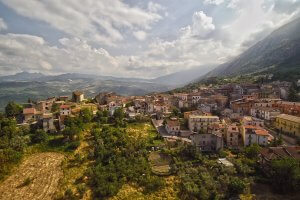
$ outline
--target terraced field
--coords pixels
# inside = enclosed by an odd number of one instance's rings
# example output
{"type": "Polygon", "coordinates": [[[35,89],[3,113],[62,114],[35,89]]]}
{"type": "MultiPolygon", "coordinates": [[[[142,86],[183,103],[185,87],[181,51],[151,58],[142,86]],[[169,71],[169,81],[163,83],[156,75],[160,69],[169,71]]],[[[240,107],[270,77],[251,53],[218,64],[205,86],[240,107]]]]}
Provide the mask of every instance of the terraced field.
{"type": "Polygon", "coordinates": [[[60,166],[64,158],[63,154],[55,153],[38,153],[31,156],[24,161],[15,172],[12,176],[8,177],[5,181],[0,184],[0,199],[7,200],[45,200],[52,199],[58,187],[59,180],[63,175],[63,173],[60,166]]]}

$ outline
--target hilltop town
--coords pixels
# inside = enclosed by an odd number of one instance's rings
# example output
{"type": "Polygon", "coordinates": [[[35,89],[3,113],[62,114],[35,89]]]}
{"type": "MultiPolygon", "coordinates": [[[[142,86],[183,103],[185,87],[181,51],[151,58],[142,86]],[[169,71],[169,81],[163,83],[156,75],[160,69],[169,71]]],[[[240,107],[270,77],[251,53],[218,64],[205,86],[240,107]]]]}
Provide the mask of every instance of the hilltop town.
{"type": "MultiPolygon", "coordinates": [[[[11,102],[6,106],[5,113],[1,118],[3,140],[8,142],[2,149],[6,165],[0,170],[2,179],[11,173],[10,167],[16,166],[28,154],[30,161],[39,160],[39,155],[31,152],[41,152],[40,157],[44,157],[43,169],[47,169],[48,163],[54,157],[57,162],[65,157],[64,174],[60,188],[48,191],[48,195],[60,199],[76,198],[117,197],[125,191],[129,195],[142,195],[145,199],[157,196],[164,198],[207,199],[215,195],[223,199],[240,195],[240,199],[260,197],[290,198],[290,196],[273,195],[274,188],[284,195],[296,194],[297,182],[296,174],[300,167],[295,163],[299,162],[300,114],[300,103],[288,100],[297,98],[297,86],[289,82],[277,82],[265,84],[237,84],[201,85],[197,88],[185,89],[180,92],[172,91],[164,93],[155,93],[143,96],[122,96],[112,92],[103,92],[92,98],[86,98],[83,91],[75,91],[69,96],[52,97],[36,101],[31,99],[21,105],[11,102]],[[290,171],[289,175],[277,168],[281,165],[290,171]],[[116,176],[116,181],[107,186],[111,176],[116,176]],[[205,170],[196,176],[190,170],[205,170]],[[211,180],[203,179],[203,173],[210,174],[211,180]],[[201,186],[196,182],[200,179],[203,183],[212,185],[201,186]],[[196,184],[196,192],[189,184],[196,184]],[[137,192],[139,187],[144,188],[142,193],[137,192]],[[215,192],[207,193],[212,186],[215,192]],[[60,154],[44,154],[55,151],[60,154]],[[291,178],[282,182],[284,176],[291,178]],[[258,187],[265,187],[264,191],[260,191],[258,187]],[[212,168],[217,168],[222,171],[216,172],[212,168]],[[83,180],[77,183],[75,177],[83,180]],[[18,157],[6,157],[10,154],[18,157]],[[125,177],[129,184],[120,177],[125,177]],[[107,174],[106,179],[101,173],[107,174]],[[69,172],[69,165],[73,166],[69,172]],[[147,174],[142,178],[140,174],[147,174]],[[145,160],[141,164],[139,160],[145,160]]],[[[35,178],[29,177],[25,180],[18,180],[22,186],[34,187],[35,178]]],[[[9,189],[0,187],[5,199],[11,193],[9,189]]],[[[30,173],[21,171],[31,169],[20,165],[20,173],[30,173]]],[[[60,169],[57,164],[53,169],[59,174],[60,169]]]]}
{"type": "Polygon", "coordinates": [[[225,147],[228,148],[237,149],[254,144],[265,146],[269,144],[277,138],[284,139],[288,144],[296,145],[297,140],[300,136],[300,103],[287,101],[289,89],[292,85],[288,82],[274,82],[274,83],[262,85],[256,84],[228,84],[215,87],[207,87],[203,86],[185,93],[160,93],[143,96],[121,96],[115,93],[105,92],[99,94],[92,99],[84,99],[84,92],[78,91],[73,92],[71,99],[67,96],[53,97],[41,101],[33,102],[31,101],[23,105],[22,117],[18,119],[20,125],[29,124],[37,124],[46,132],[51,133],[64,130],[66,117],[74,117],[79,114],[82,110],[88,109],[95,115],[100,111],[107,111],[109,116],[113,116],[116,110],[122,110],[126,116],[127,120],[133,120],[145,117],[150,119],[162,137],[169,139],[179,139],[190,143],[198,147],[202,151],[217,151],[225,147]]]}

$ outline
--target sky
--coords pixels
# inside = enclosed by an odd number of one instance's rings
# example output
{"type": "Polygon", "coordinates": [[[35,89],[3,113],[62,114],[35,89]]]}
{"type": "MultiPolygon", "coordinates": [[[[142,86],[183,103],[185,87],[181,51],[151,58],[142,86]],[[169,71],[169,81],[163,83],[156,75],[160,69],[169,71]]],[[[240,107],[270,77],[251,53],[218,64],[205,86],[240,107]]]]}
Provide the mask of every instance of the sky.
{"type": "Polygon", "coordinates": [[[105,75],[121,77],[152,78],[197,67],[214,66],[221,64],[238,55],[257,42],[265,37],[277,28],[299,16],[300,6],[300,0],[143,0],[6,0],[0,0],[0,75],[6,75],[24,71],[33,72],[40,72],[46,74],[76,73],[105,75]]]}

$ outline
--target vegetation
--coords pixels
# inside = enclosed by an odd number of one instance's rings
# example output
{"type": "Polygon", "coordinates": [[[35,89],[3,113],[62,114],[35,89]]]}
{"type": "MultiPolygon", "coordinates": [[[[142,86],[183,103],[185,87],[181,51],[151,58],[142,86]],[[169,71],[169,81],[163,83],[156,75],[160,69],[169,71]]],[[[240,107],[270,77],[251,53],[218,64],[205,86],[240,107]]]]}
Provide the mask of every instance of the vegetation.
{"type": "Polygon", "coordinates": [[[275,191],[279,192],[284,194],[296,191],[299,191],[300,181],[300,164],[299,160],[297,160],[290,158],[282,158],[284,159],[280,159],[272,161],[271,165],[272,173],[272,185],[275,191]]]}
{"type": "Polygon", "coordinates": [[[9,102],[5,108],[5,111],[6,117],[10,118],[12,117],[16,117],[22,113],[22,108],[23,110],[22,106],[12,101],[10,102],[9,102]]]}
{"type": "Polygon", "coordinates": [[[94,138],[93,146],[94,146],[93,156],[96,161],[95,165],[89,169],[89,175],[91,179],[90,184],[93,188],[94,195],[101,198],[112,196],[117,194],[118,192],[124,184],[129,182],[136,183],[143,188],[145,193],[155,191],[164,185],[164,182],[162,178],[152,175],[150,166],[147,161],[148,153],[146,149],[146,141],[142,139],[138,141],[130,138],[125,130],[119,128],[115,128],[104,126],[104,127],[92,130],[92,134],[94,138]]]}
{"type": "MultiPolygon", "coordinates": [[[[232,197],[238,196],[239,194],[248,193],[250,184],[252,182],[247,173],[247,176],[242,176],[238,173],[241,166],[226,167],[218,163],[216,159],[214,159],[219,157],[216,155],[209,155],[201,154],[194,146],[179,145],[177,148],[168,150],[166,151],[171,155],[172,155],[175,162],[174,166],[172,166],[173,171],[178,174],[180,179],[179,186],[180,191],[179,196],[180,199],[228,199],[232,197]]],[[[241,162],[240,165],[246,165],[241,162]]]]}
{"type": "MultiPolygon", "coordinates": [[[[1,162],[0,169],[0,180],[2,180],[5,176],[9,174],[13,166],[17,164],[21,159],[23,156],[24,150],[26,146],[30,141],[30,140],[27,136],[29,133],[29,129],[25,127],[17,127],[16,119],[12,118],[7,118],[2,114],[0,114],[0,164],[1,162]]],[[[8,113],[13,113],[9,111],[8,113]]]]}

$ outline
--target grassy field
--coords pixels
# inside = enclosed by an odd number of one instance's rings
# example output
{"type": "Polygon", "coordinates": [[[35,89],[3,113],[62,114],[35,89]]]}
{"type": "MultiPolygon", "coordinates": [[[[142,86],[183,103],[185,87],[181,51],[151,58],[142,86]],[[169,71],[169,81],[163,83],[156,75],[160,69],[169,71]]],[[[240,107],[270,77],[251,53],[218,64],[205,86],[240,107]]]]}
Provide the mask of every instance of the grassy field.
{"type": "Polygon", "coordinates": [[[164,141],[160,138],[158,138],[158,134],[156,130],[151,123],[131,123],[127,126],[126,130],[130,137],[134,138],[136,140],[146,140],[150,141],[150,144],[148,145],[155,146],[159,146],[164,144],[164,141]]]}

